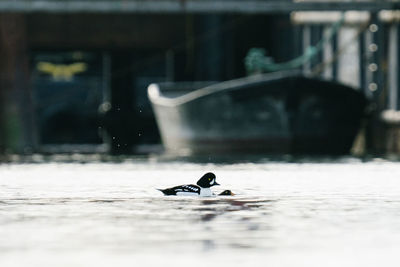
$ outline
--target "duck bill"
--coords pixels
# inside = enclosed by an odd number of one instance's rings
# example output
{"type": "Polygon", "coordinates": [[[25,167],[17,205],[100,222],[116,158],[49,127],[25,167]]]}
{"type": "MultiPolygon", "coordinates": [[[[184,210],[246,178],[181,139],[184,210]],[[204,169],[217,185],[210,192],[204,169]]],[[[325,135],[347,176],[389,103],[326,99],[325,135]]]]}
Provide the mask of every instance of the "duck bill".
{"type": "Polygon", "coordinates": [[[217,185],[221,185],[216,182],[214,182],[213,186],[217,185]]]}

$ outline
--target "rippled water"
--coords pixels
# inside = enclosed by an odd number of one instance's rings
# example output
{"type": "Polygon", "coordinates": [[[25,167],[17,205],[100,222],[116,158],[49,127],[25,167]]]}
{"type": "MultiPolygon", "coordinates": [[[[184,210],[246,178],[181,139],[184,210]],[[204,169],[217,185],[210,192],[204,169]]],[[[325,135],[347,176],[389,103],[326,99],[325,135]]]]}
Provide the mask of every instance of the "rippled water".
{"type": "Polygon", "coordinates": [[[0,165],[0,266],[166,266],[370,266],[399,266],[400,232],[400,164],[378,161],[363,163],[355,159],[348,159],[343,161],[331,163],[306,163],[210,164],[131,162],[122,163],[18,164],[0,165]],[[228,188],[238,195],[231,197],[194,198],[190,197],[166,197],[154,189],[194,182],[206,171],[216,172],[218,182],[223,186],[213,188],[216,193],[228,188]]]}

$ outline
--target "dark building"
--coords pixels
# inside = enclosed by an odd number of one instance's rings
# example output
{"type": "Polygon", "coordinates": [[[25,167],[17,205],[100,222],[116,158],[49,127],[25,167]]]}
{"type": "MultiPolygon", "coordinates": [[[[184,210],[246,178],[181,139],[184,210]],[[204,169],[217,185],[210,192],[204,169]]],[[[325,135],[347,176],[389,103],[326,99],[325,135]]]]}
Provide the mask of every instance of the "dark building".
{"type": "Polygon", "coordinates": [[[21,1],[19,6],[12,1],[6,1],[0,5],[1,53],[1,82],[2,102],[11,104],[3,106],[2,147],[21,152],[76,150],[80,151],[102,149],[109,143],[112,153],[133,153],[140,144],[156,144],[160,142],[158,131],[147,97],[146,88],[150,83],[164,81],[223,80],[246,76],[243,59],[251,47],[264,47],[278,61],[292,58],[295,53],[292,30],[288,14],[245,14],[241,12],[213,12],[213,5],[203,5],[203,9],[188,11],[182,6],[184,1],[103,1],[86,6],[78,1],[46,1],[50,6],[35,7],[35,1],[21,1]],[[101,8],[102,3],[107,3],[109,8],[101,8]],[[150,4],[159,3],[159,8],[150,4]]]}

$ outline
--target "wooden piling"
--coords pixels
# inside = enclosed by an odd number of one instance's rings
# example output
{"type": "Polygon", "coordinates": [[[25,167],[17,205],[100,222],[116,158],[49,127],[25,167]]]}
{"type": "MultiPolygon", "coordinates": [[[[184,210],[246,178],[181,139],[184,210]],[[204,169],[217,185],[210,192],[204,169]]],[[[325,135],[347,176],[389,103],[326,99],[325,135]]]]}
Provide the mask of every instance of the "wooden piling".
{"type": "Polygon", "coordinates": [[[9,153],[28,153],[32,151],[35,143],[33,121],[33,112],[29,82],[29,67],[27,50],[26,33],[24,15],[20,14],[0,14],[0,111],[0,154],[9,153]]]}

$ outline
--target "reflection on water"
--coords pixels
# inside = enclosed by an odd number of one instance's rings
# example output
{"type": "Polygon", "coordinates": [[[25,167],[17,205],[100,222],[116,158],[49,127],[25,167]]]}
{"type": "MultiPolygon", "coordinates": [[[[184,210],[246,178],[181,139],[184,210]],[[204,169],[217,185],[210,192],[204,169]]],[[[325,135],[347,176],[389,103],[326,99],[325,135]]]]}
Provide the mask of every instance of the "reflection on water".
{"type": "Polygon", "coordinates": [[[195,164],[178,162],[162,163],[146,163],[36,164],[20,164],[0,165],[0,266],[171,266],[202,265],[222,266],[398,266],[397,251],[400,244],[400,199],[399,182],[400,164],[384,162],[360,163],[356,159],[332,163],[291,163],[195,164]],[[205,171],[215,171],[222,186],[212,188],[217,193],[229,188],[238,195],[203,198],[164,196],[154,188],[195,182],[205,171]]]}

